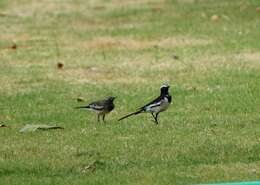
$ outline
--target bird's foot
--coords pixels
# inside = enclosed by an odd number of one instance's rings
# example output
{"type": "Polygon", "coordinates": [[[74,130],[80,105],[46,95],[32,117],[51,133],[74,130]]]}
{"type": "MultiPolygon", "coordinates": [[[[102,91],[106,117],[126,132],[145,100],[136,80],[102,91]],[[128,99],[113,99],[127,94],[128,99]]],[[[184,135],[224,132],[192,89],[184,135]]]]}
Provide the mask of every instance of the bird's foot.
{"type": "Polygon", "coordinates": [[[158,125],[158,121],[152,120],[151,121],[158,125]]]}

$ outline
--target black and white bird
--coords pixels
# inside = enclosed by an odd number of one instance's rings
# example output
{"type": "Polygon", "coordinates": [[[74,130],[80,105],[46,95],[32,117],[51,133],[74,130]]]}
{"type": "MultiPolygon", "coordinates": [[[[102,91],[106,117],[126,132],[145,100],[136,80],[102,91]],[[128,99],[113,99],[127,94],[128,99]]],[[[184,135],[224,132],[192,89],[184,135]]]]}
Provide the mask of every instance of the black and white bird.
{"type": "Polygon", "coordinates": [[[137,111],[127,115],[119,119],[118,121],[122,120],[133,115],[136,115],[142,113],[151,113],[151,114],[153,117],[156,124],[158,124],[158,117],[159,113],[164,111],[167,110],[170,104],[172,99],[170,95],[169,94],[169,90],[170,86],[166,84],[165,84],[160,87],[160,92],[161,90],[160,96],[155,99],[149,103],[145,105],[144,106],[139,108],[137,111]]]}
{"type": "Polygon", "coordinates": [[[95,111],[97,114],[97,120],[99,123],[100,119],[100,116],[102,116],[103,123],[104,121],[105,123],[105,118],[106,114],[110,113],[115,107],[114,103],[113,103],[116,97],[110,96],[106,98],[98,101],[93,102],[85,106],[74,107],[78,109],[83,108],[89,109],[95,111]]]}

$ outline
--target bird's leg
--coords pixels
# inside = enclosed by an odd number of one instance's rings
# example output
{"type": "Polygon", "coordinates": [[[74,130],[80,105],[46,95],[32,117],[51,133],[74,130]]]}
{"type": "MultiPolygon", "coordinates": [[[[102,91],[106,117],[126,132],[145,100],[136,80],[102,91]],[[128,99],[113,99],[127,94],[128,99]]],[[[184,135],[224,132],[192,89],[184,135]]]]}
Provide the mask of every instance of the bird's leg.
{"type": "MultiPolygon", "coordinates": [[[[153,113],[151,113],[151,114],[155,120],[156,120],[156,119],[153,113]]],[[[156,122],[154,120],[151,121],[156,122]]]]}
{"type": "Polygon", "coordinates": [[[100,115],[98,113],[97,117],[97,121],[100,122],[100,115]]]}
{"type": "Polygon", "coordinates": [[[102,117],[103,122],[105,123],[105,114],[103,114],[102,117]]]}
{"type": "Polygon", "coordinates": [[[154,120],[151,121],[156,122],[154,123],[158,124],[158,117],[159,113],[155,113],[157,114],[155,115],[152,113],[151,113],[154,119],[154,120]]]}
{"type": "Polygon", "coordinates": [[[155,120],[156,124],[158,124],[158,117],[159,113],[156,113],[155,120]]]}

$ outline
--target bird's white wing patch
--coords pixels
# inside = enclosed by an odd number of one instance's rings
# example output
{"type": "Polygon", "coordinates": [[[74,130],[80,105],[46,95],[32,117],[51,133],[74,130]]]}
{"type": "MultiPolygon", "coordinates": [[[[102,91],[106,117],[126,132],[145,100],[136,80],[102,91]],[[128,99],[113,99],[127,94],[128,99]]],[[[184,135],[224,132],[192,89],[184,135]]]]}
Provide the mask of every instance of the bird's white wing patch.
{"type": "Polygon", "coordinates": [[[160,106],[161,105],[161,101],[158,102],[153,104],[148,105],[147,107],[153,108],[154,107],[160,106]]]}
{"type": "Polygon", "coordinates": [[[89,106],[91,107],[90,108],[94,109],[95,110],[101,110],[105,107],[103,106],[93,104],[89,106]]]}
{"type": "Polygon", "coordinates": [[[161,102],[157,102],[152,104],[151,104],[147,106],[146,106],[145,110],[149,112],[154,112],[156,108],[157,109],[161,104],[161,102]]]}

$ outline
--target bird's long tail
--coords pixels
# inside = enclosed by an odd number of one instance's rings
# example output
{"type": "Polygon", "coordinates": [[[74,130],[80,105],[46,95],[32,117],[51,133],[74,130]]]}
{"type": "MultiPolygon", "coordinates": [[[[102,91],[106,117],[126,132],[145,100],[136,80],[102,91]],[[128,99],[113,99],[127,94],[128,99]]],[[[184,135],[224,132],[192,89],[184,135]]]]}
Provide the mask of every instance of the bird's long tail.
{"type": "Polygon", "coordinates": [[[82,106],[74,107],[75,109],[86,108],[90,108],[90,106],[88,105],[86,106],[82,106]]]}
{"type": "Polygon", "coordinates": [[[143,112],[142,108],[141,110],[139,110],[137,111],[124,116],[117,120],[120,121],[133,115],[136,115],[143,112]]]}

